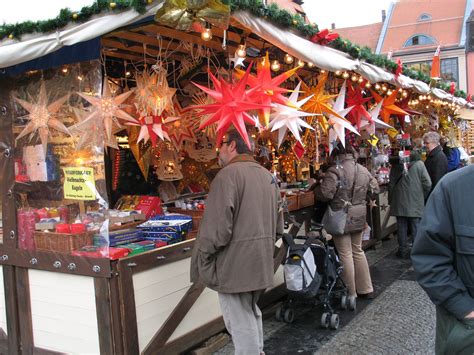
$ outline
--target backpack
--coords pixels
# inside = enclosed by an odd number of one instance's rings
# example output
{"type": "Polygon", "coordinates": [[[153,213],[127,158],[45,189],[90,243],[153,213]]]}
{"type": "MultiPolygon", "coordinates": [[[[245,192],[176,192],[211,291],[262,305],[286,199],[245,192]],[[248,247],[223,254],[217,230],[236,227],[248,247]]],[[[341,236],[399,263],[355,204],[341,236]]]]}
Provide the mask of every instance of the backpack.
{"type": "Polygon", "coordinates": [[[318,292],[321,282],[321,277],[318,273],[313,253],[311,249],[311,238],[307,239],[304,244],[296,244],[291,236],[285,234],[284,238],[285,242],[288,246],[287,256],[284,265],[284,277],[286,288],[290,293],[307,298],[314,297],[318,292]]]}

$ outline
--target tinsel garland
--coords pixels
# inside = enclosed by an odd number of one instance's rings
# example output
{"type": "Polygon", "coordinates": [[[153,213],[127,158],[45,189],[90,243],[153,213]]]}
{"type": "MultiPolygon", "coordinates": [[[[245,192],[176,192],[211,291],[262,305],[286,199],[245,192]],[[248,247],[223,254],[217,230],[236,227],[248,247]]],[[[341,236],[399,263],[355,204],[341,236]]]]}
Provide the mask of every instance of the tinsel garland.
{"type": "MultiPolygon", "coordinates": [[[[154,2],[150,0],[117,0],[112,2],[108,0],[97,0],[93,5],[83,7],[80,11],[74,12],[67,8],[61,10],[58,16],[53,19],[34,22],[30,21],[14,24],[7,24],[0,26],[0,41],[6,37],[11,39],[18,38],[25,34],[37,32],[42,33],[56,31],[71,23],[82,23],[87,21],[94,15],[109,11],[115,12],[134,9],[139,13],[145,13],[147,4],[154,2]]],[[[318,26],[305,23],[304,18],[297,14],[292,14],[285,10],[281,9],[274,3],[268,6],[264,5],[262,0],[221,0],[226,4],[230,3],[232,12],[240,10],[249,12],[257,17],[266,19],[279,27],[295,29],[305,36],[310,37],[319,32],[318,26]]],[[[397,68],[397,63],[382,55],[374,54],[369,47],[361,47],[346,40],[339,38],[329,44],[329,46],[346,53],[355,59],[360,59],[394,73],[397,68]]],[[[412,70],[404,66],[403,74],[413,79],[430,84],[431,79],[421,72],[412,70]]],[[[449,92],[449,84],[438,82],[431,85],[449,92]]],[[[458,97],[467,98],[466,92],[457,90],[454,95],[458,97]]]]}

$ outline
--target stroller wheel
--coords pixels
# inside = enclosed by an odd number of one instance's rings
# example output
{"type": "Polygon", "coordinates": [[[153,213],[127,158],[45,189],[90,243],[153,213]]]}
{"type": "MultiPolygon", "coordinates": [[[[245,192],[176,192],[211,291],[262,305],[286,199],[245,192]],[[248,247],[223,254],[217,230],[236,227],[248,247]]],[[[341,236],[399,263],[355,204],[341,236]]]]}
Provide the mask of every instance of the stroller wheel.
{"type": "Polygon", "coordinates": [[[342,295],[340,305],[341,309],[346,310],[344,309],[348,309],[347,308],[348,299],[346,295],[342,295]]]}
{"type": "Polygon", "coordinates": [[[326,312],[324,312],[321,317],[321,327],[327,329],[329,327],[330,323],[330,317],[331,319],[330,313],[326,312]]]}
{"type": "Polygon", "coordinates": [[[294,320],[294,311],[290,308],[288,309],[286,309],[284,313],[284,321],[287,323],[292,323],[294,320]]]}
{"type": "Polygon", "coordinates": [[[337,330],[339,326],[339,315],[337,314],[332,314],[330,318],[330,328],[334,330],[337,330]]]}
{"type": "Polygon", "coordinates": [[[356,297],[351,295],[352,296],[348,296],[347,303],[348,301],[348,306],[349,310],[354,311],[356,310],[356,297]]]}
{"type": "Polygon", "coordinates": [[[281,306],[278,306],[275,313],[275,317],[277,321],[283,321],[283,309],[284,311],[283,305],[279,305],[281,306]]]}

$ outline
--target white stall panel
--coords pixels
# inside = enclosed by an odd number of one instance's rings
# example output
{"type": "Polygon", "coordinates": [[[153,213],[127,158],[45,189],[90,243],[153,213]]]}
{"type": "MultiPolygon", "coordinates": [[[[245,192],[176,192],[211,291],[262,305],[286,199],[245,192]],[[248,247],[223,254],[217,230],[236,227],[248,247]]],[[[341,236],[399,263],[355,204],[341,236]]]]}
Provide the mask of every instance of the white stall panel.
{"type": "Polygon", "coordinates": [[[7,326],[6,313],[5,298],[5,294],[4,289],[5,291],[3,273],[3,268],[4,267],[0,266],[0,316],[0,327],[6,334],[7,332],[7,326]]]}
{"type": "Polygon", "coordinates": [[[94,285],[94,279],[90,277],[64,274],[37,270],[29,270],[32,318],[33,331],[35,346],[41,348],[71,354],[100,354],[94,285]]]}

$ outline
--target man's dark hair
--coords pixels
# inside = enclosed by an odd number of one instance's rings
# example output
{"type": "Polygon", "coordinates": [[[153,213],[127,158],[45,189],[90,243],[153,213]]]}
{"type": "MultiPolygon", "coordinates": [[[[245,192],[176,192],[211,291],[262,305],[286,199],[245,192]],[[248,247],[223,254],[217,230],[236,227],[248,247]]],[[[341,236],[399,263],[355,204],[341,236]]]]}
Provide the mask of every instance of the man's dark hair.
{"type": "Polygon", "coordinates": [[[243,138],[241,136],[237,130],[233,129],[226,133],[226,137],[225,141],[228,141],[229,143],[233,141],[236,143],[236,150],[238,154],[248,154],[252,155],[253,154],[254,146],[254,140],[249,136],[250,143],[251,147],[251,150],[247,145],[247,144],[243,138]]]}

